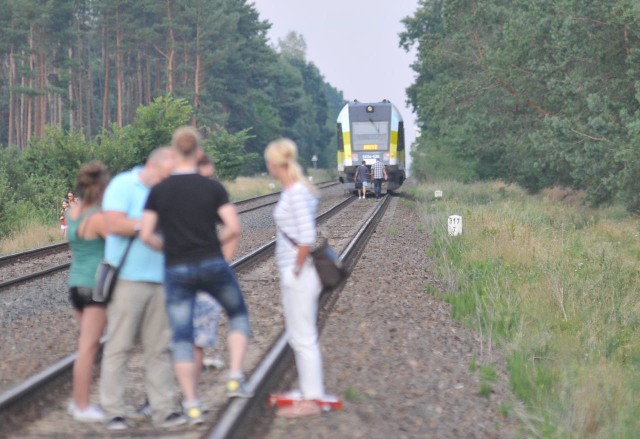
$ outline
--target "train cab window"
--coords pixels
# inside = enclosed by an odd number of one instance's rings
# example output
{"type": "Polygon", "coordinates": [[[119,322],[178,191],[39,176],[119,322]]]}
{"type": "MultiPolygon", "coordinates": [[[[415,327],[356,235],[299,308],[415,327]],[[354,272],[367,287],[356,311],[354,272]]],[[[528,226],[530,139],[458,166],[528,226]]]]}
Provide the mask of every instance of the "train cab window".
{"type": "Polygon", "coordinates": [[[354,151],[364,151],[368,150],[385,151],[389,149],[389,121],[377,121],[371,120],[366,122],[352,122],[352,145],[354,151]]]}

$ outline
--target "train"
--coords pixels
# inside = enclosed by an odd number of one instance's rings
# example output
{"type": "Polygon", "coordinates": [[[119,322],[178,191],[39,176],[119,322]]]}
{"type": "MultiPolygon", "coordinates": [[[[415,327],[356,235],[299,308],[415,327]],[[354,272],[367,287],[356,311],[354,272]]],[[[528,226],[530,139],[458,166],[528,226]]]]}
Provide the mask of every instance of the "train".
{"type": "Polygon", "coordinates": [[[388,178],[383,184],[382,188],[388,193],[395,191],[401,187],[406,178],[405,163],[405,140],[403,119],[396,106],[385,99],[380,102],[360,102],[356,100],[347,103],[341,110],[337,119],[337,151],[338,179],[346,191],[356,191],[354,178],[357,167],[364,161],[369,169],[378,157],[386,166],[388,178]]]}

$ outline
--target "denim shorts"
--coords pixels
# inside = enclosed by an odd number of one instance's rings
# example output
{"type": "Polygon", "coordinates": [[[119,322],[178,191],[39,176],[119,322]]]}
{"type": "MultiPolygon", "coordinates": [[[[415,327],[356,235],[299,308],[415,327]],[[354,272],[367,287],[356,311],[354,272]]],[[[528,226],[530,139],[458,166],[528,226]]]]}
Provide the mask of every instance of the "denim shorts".
{"type": "Polygon", "coordinates": [[[173,265],[165,267],[165,284],[167,312],[172,331],[172,344],[174,361],[192,361],[194,337],[193,316],[196,291],[202,291],[211,294],[218,302],[226,312],[229,322],[229,331],[240,331],[249,337],[250,329],[247,310],[239,284],[232,269],[222,257],[200,261],[173,265]]]}
{"type": "Polygon", "coordinates": [[[198,292],[195,299],[193,323],[194,325],[194,342],[195,346],[203,348],[210,348],[215,346],[217,338],[217,334],[220,316],[221,307],[216,300],[211,297],[208,293],[198,292]]]}

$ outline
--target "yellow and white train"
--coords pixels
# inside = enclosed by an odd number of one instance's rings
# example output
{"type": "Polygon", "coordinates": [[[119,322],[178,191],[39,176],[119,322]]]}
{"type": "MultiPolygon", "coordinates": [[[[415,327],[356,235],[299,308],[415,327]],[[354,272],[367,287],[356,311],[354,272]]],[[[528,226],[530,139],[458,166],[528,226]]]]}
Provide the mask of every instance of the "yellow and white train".
{"type": "Polygon", "coordinates": [[[387,100],[375,103],[362,103],[355,100],[346,104],[340,112],[337,121],[338,146],[337,151],[338,172],[339,180],[346,190],[355,190],[354,176],[358,165],[365,161],[368,168],[379,158],[385,164],[389,180],[383,183],[383,187],[388,193],[398,189],[403,183],[406,178],[405,167],[405,144],[403,119],[397,108],[387,100]]]}

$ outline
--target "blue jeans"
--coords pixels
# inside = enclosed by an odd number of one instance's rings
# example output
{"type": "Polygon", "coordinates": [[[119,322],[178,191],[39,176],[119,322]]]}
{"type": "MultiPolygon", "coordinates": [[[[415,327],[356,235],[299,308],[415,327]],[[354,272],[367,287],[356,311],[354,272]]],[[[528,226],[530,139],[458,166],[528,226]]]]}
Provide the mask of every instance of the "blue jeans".
{"type": "Polygon", "coordinates": [[[228,264],[222,257],[218,257],[197,262],[180,264],[165,267],[166,306],[172,333],[172,345],[174,362],[185,361],[193,361],[193,313],[196,291],[204,291],[212,295],[222,306],[228,316],[230,332],[239,331],[249,336],[250,330],[248,314],[238,282],[233,271],[228,264]]]}
{"type": "Polygon", "coordinates": [[[378,178],[374,179],[374,191],[377,199],[378,198],[379,198],[381,194],[381,191],[382,179],[376,179],[378,178]]]}

